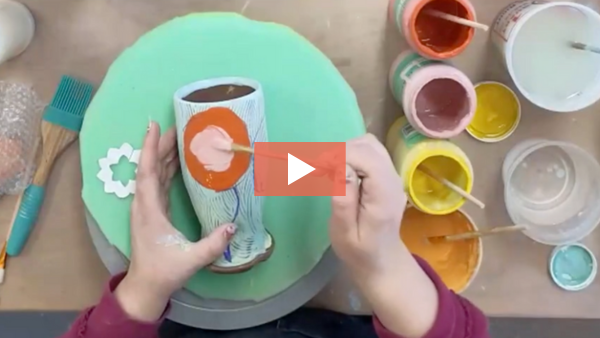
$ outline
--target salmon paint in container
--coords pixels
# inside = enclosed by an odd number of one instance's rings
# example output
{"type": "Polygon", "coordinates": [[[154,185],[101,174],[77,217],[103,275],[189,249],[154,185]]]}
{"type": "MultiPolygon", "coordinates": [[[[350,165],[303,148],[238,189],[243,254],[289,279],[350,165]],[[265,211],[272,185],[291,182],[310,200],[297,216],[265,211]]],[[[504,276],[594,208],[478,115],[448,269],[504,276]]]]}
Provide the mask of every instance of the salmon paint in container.
{"type": "Polygon", "coordinates": [[[448,59],[456,56],[463,52],[471,41],[474,35],[473,28],[428,15],[424,12],[428,10],[434,10],[446,13],[469,20],[474,21],[476,16],[473,5],[467,0],[390,0],[388,10],[390,20],[395,23],[400,32],[405,38],[410,46],[420,54],[428,58],[437,59],[448,59]]]}
{"type": "Polygon", "coordinates": [[[431,138],[450,138],[459,134],[467,128],[474,116],[477,104],[476,99],[477,95],[474,86],[467,76],[458,69],[439,61],[426,59],[413,51],[409,50],[400,54],[392,65],[389,75],[389,85],[395,99],[402,107],[406,117],[412,126],[420,133],[431,138]]]}

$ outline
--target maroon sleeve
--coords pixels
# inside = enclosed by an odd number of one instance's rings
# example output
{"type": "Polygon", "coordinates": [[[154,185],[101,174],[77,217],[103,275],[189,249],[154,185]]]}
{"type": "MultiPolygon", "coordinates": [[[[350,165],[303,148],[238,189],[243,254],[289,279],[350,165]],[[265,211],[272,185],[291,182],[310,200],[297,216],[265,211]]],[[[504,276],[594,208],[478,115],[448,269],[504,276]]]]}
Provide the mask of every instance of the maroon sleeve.
{"type": "Polygon", "coordinates": [[[91,308],[84,311],[71,326],[68,332],[60,338],[158,338],[158,328],[164,319],[167,310],[158,321],[150,323],[141,322],[131,319],[122,309],[113,292],[124,277],[125,273],[115,276],[109,281],[108,286],[97,306],[91,308]]]}
{"type": "MultiPolygon", "coordinates": [[[[432,280],[438,292],[439,302],[438,312],[433,327],[422,338],[489,338],[487,319],[481,311],[467,300],[457,295],[446,287],[434,270],[422,259],[415,256],[415,258],[424,271],[432,280]]],[[[374,315],[374,324],[376,332],[380,338],[401,338],[384,327],[377,317],[374,315]]]]}

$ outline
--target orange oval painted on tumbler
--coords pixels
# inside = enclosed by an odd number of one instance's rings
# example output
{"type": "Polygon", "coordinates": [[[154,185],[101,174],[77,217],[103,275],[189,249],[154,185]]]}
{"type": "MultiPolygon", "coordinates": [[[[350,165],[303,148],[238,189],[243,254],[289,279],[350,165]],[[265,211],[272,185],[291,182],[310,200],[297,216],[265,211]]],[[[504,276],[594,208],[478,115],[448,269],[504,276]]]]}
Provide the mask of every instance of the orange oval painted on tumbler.
{"type": "Polygon", "coordinates": [[[214,126],[219,127],[229,134],[235,144],[250,146],[250,142],[246,126],[243,120],[236,115],[232,110],[222,107],[214,107],[191,117],[186,126],[184,131],[183,140],[184,159],[191,176],[200,184],[205,187],[217,191],[223,191],[232,187],[244,174],[247,170],[250,164],[250,154],[239,152],[235,153],[230,166],[225,172],[218,172],[207,170],[204,166],[191,151],[190,146],[194,136],[205,129],[209,126],[214,126]]]}

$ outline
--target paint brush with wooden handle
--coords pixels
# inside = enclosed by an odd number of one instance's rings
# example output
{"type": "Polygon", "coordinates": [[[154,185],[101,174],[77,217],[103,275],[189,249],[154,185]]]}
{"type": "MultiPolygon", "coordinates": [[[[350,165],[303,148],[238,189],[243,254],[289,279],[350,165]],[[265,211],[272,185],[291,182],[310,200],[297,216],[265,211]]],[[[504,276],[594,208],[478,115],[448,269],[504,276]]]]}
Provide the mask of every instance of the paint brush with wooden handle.
{"type": "Polygon", "coordinates": [[[2,248],[0,251],[0,283],[1,285],[4,281],[6,265],[7,256],[6,249],[7,245],[7,241],[6,240],[3,244],[2,248]]]}
{"type": "MultiPolygon", "coordinates": [[[[261,156],[268,157],[281,160],[288,161],[288,157],[285,155],[261,151],[257,152],[253,148],[246,146],[232,143],[229,150],[236,152],[243,152],[252,154],[256,156],[261,156]]],[[[333,168],[330,168],[323,164],[310,161],[302,161],[313,167],[323,170],[333,170],[333,168]]]]}
{"type": "Polygon", "coordinates": [[[485,209],[485,204],[481,201],[473,196],[463,189],[446,179],[436,174],[428,168],[423,165],[421,165],[417,168],[428,176],[442,184],[462,197],[473,203],[482,209],[485,209]]]}
{"type": "Polygon", "coordinates": [[[436,10],[430,9],[423,12],[430,16],[438,18],[466,26],[473,28],[480,29],[484,31],[489,31],[489,26],[454,15],[436,10]]]}
{"type": "Polygon", "coordinates": [[[600,54],[600,48],[595,46],[578,42],[571,42],[570,44],[572,48],[584,51],[587,51],[595,53],[600,54]]]}
{"type": "Polygon", "coordinates": [[[430,243],[434,243],[451,242],[470,239],[506,233],[522,231],[526,229],[526,226],[520,225],[509,226],[497,227],[489,230],[485,230],[469,232],[458,234],[442,236],[437,236],[429,237],[428,239],[430,243]]]}

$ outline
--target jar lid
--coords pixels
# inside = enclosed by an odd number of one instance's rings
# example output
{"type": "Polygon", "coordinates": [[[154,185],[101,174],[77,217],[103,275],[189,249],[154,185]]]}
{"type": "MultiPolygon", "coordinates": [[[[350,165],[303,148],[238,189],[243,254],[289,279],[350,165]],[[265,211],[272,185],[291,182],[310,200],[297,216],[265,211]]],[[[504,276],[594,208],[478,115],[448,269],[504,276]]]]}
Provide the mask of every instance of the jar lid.
{"type": "Polygon", "coordinates": [[[597,261],[591,250],[584,245],[579,243],[575,243],[556,247],[552,252],[549,264],[550,275],[555,283],[560,287],[568,291],[577,291],[582,290],[589,286],[595,278],[597,273],[597,261]]]}

